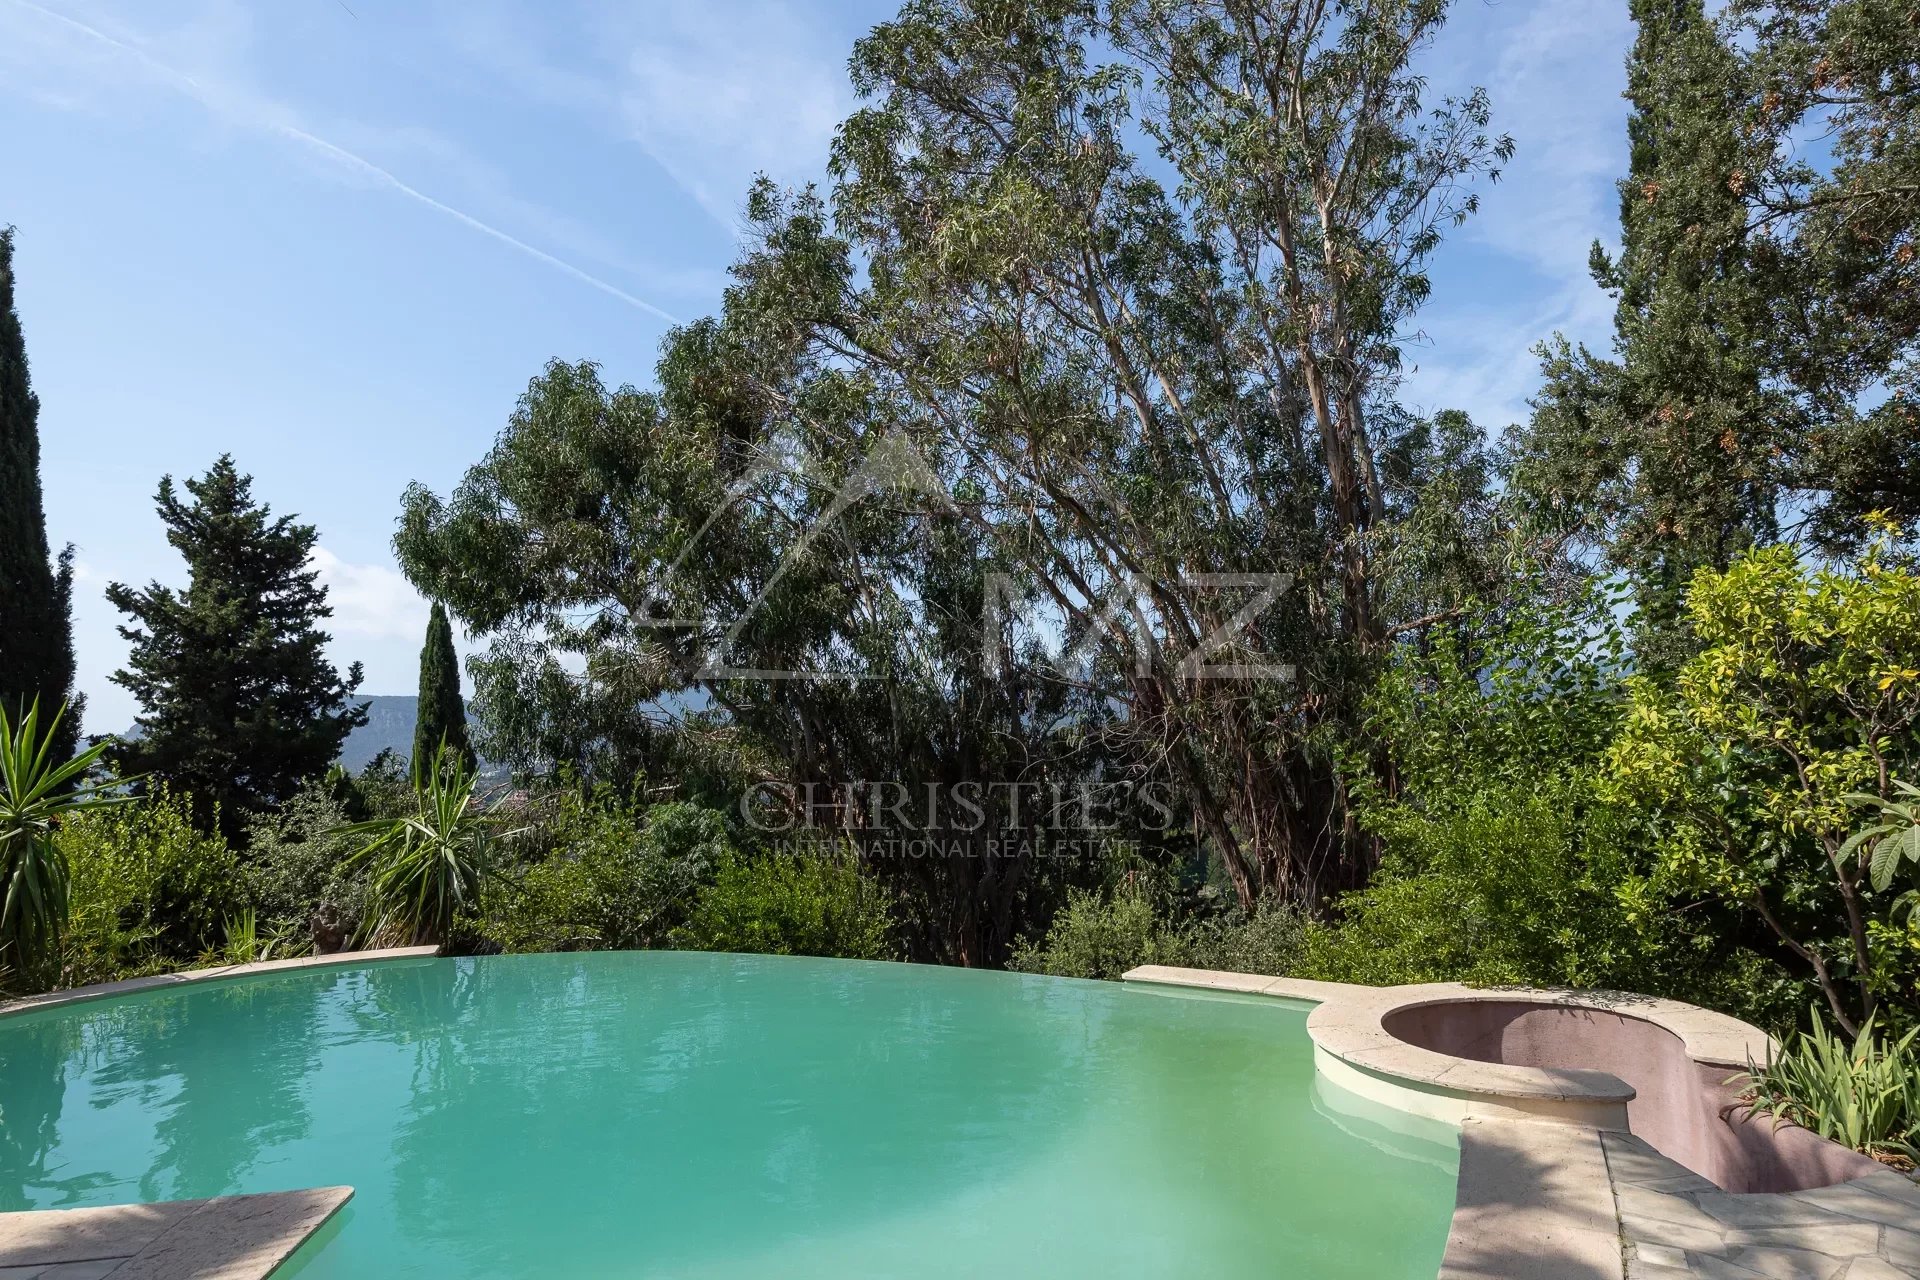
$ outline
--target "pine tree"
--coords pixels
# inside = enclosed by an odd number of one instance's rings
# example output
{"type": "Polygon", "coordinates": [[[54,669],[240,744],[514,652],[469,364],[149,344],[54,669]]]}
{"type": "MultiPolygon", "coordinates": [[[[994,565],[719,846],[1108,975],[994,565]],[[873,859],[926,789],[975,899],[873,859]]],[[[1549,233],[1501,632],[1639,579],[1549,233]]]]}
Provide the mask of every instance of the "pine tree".
{"type": "Polygon", "coordinates": [[[477,762],[470,744],[457,655],[454,648],[452,630],[445,608],[438,602],[434,602],[421,655],[416,726],[411,764],[416,771],[431,765],[442,742],[461,759],[466,769],[472,772],[477,762]]]}
{"type": "Polygon", "coordinates": [[[39,470],[38,401],[32,392],[22,330],[14,304],[13,228],[0,229],[0,702],[15,719],[38,700],[44,724],[66,703],[68,708],[54,750],[60,760],[71,756],[79,729],[82,700],[73,693],[75,665],[71,631],[72,546],[50,561],[39,470]]]}
{"type": "Polygon", "coordinates": [[[138,624],[119,628],[132,649],[127,667],[111,677],[140,700],[139,739],[122,745],[117,755],[121,768],[153,776],[194,797],[196,821],[210,830],[217,807],[220,828],[238,839],[248,815],[287,799],[304,780],[324,772],[353,728],[365,723],[365,706],[348,703],[363,675],[357,662],[343,681],[323,652],[330,637],[316,625],[331,614],[317,572],[307,566],[318,532],[253,501],[250,477],[239,474],[231,457],[224,454],[203,478],[185,482],[191,501],[181,499],[170,476],[163,478],[155,500],[170,542],[186,559],[190,583],[183,592],[153,582],[142,592],[114,582],[107,598],[138,624]]]}

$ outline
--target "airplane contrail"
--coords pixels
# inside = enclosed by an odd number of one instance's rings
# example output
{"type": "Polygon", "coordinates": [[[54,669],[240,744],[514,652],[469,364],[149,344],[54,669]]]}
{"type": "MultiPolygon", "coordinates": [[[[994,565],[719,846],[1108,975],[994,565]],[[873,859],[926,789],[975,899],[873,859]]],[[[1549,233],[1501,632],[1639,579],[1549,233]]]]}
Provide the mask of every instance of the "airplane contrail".
{"type": "MultiPolygon", "coordinates": [[[[587,285],[673,325],[680,321],[662,308],[436,198],[411,185],[387,169],[347,149],[296,126],[277,120],[246,119],[242,122],[272,132],[314,150],[374,180],[384,186],[453,219],[587,285]]],[[[86,23],[27,0],[11,0],[16,5],[69,28],[134,59],[176,85],[208,110],[231,118],[237,114],[215,103],[217,95],[193,76],[156,59],[141,48],[109,35],[86,23]]]]}

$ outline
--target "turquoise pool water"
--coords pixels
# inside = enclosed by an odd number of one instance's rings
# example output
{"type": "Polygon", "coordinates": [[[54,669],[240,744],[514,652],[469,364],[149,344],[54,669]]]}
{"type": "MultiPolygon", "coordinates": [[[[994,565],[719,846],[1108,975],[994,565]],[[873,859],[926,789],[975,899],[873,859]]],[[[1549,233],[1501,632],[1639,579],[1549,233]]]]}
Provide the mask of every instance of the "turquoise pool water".
{"type": "Polygon", "coordinates": [[[376,1277],[672,1277],[678,1280],[1092,1277],[1428,1280],[1436,1274],[1452,1204],[1458,1140],[1452,1130],[1372,1110],[1317,1087],[1302,1013],[1264,1003],[1093,983],[891,964],[653,952],[449,959],[291,972],[126,997],[0,1020],[0,1209],[90,1205],[349,1183],[357,1198],[282,1274],[312,1280],[376,1277]]]}

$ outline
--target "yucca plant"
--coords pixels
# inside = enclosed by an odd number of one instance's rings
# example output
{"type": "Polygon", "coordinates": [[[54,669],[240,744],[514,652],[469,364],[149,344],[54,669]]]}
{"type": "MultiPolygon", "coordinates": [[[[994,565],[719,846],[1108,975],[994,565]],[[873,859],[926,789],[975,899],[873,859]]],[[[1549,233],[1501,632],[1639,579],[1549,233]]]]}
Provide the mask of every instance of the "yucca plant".
{"type": "Polygon", "coordinates": [[[15,725],[0,705],[0,964],[31,981],[56,961],[69,910],[69,869],[53,835],[65,817],[87,810],[131,801],[134,797],[116,791],[120,783],[104,784],[87,781],[107,746],[102,742],[65,761],[53,756],[64,705],[42,732],[37,701],[15,725]]]}
{"type": "Polygon", "coordinates": [[[1829,1030],[1815,1009],[1810,1028],[1762,1065],[1750,1064],[1744,1076],[1747,1094],[1755,1113],[1806,1127],[1822,1136],[1879,1159],[1911,1167],[1920,1153],[1920,1050],[1916,1048],[1920,1027],[1896,1038],[1883,1033],[1869,1016],[1852,1043],[1829,1030]]]}
{"type": "Polygon", "coordinates": [[[429,769],[417,771],[414,780],[415,812],[398,817],[372,820],[339,828],[344,833],[367,838],[353,862],[370,862],[376,939],[440,944],[446,941],[460,912],[476,903],[490,867],[488,854],[493,835],[495,808],[482,808],[477,795],[479,776],[442,742],[429,769]]]}

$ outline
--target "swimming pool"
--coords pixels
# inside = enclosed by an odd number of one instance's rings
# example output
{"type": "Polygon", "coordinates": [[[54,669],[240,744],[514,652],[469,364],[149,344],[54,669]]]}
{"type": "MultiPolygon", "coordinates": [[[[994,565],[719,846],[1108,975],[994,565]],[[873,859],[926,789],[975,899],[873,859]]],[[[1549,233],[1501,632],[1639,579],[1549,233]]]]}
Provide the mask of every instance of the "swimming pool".
{"type": "Polygon", "coordinates": [[[349,1183],[358,1195],[279,1275],[283,1277],[790,1277],[1288,1277],[1292,1280],[1429,1280],[1437,1271],[1453,1206],[1458,1135],[1449,1127],[1374,1109],[1316,1082],[1303,1013],[1271,1002],[1097,983],[895,964],[662,952],[410,960],[201,983],[0,1019],[0,1209],[52,1208],[349,1183]]]}

